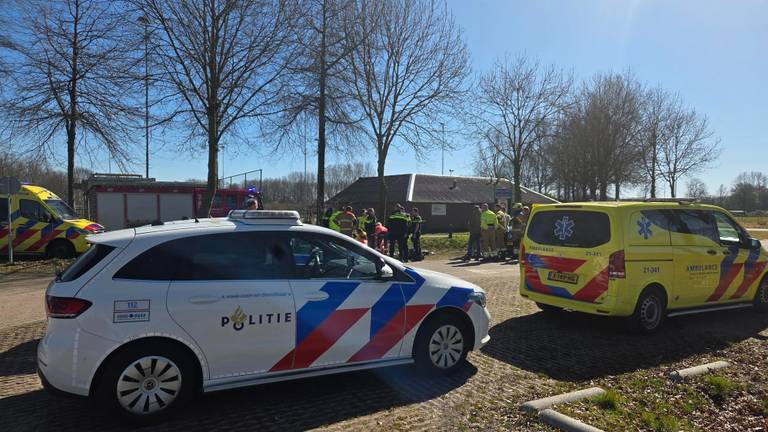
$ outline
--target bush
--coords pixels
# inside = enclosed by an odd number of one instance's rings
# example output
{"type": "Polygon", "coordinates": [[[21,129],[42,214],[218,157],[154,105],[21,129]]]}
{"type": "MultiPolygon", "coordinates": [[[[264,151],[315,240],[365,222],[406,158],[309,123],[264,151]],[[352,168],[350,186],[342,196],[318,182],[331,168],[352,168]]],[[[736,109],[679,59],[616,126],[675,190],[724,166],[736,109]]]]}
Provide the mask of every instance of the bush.
{"type": "Polygon", "coordinates": [[[618,403],[618,397],[617,393],[613,390],[607,390],[604,394],[594,397],[593,400],[600,408],[607,410],[616,410],[618,403]]]}
{"type": "Polygon", "coordinates": [[[705,392],[716,404],[722,404],[732,393],[738,389],[738,385],[726,377],[718,375],[709,375],[705,377],[705,392]]]}
{"type": "Polygon", "coordinates": [[[667,415],[659,415],[657,416],[647,412],[642,415],[642,422],[650,429],[656,432],[676,432],[680,429],[678,420],[674,417],[667,415]]]}

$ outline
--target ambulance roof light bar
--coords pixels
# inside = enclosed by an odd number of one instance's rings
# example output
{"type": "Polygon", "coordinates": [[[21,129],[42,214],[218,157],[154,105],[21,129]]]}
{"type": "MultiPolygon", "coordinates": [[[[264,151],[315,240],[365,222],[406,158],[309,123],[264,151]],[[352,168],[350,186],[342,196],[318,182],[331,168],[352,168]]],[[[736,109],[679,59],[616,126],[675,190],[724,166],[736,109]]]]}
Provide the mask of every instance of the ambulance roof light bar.
{"type": "Polygon", "coordinates": [[[646,198],[643,202],[666,202],[677,203],[683,205],[693,204],[699,202],[699,199],[693,198],[646,198]]]}
{"type": "Polygon", "coordinates": [[[298,211],[282,210],[231,210],[228,215],[229,220],[236,220],[245,223],[268,223],[277,224],[300,225],[302,224],[298,211]]]}

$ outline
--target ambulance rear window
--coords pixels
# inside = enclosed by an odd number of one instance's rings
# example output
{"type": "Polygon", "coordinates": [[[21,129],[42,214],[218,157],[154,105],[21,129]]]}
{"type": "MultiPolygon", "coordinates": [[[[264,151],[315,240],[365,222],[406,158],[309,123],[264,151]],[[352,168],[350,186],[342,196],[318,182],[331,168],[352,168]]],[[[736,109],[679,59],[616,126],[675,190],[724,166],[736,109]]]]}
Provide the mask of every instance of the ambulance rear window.
{"type": "Polygon", "coordinates": [[[559,210],[537,212],[534,216],[528,227],[526,235],[530,240],[543,245],[583,248],[593,248],[609,242],[611,238],[609,216],[605,213],[593,211],[559,210]]]}

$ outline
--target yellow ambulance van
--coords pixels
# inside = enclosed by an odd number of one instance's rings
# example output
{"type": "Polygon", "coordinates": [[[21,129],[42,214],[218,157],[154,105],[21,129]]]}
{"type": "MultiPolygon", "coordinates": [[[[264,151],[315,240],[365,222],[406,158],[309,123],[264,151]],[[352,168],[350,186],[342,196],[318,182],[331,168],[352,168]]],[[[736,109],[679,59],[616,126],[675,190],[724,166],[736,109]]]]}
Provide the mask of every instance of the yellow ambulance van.
{"type": "Polygon", "coordinates": [[[8,234],[11,233],[14,254],[45,254],[51,257],[62,258],[71,257],[88,249],[88,244],[85,240],[86,235],[103,232],[104,228],[96,223],[79,217],[64,201],[47,189],[23,183],[19,192],[11,195],[10,231],[8,220],[8,202],[6,194],[0,194],[0,254],[7,255],[8,234]]]}
{"type": "Polygon", "coordinates": [[[768,311],[768,256],[758,240],[751,238],[728,212],[718,207],[685,201],[659,201],[641,202],[597,202],[541,205],[533,209],[521,246],[521,295],[536,302],[541,309],[549,312],[563,309],[601,315],[628,317],[630,329],[642,332],[656,331],[668,316],[753,306],[760,311],[768,311]]]}

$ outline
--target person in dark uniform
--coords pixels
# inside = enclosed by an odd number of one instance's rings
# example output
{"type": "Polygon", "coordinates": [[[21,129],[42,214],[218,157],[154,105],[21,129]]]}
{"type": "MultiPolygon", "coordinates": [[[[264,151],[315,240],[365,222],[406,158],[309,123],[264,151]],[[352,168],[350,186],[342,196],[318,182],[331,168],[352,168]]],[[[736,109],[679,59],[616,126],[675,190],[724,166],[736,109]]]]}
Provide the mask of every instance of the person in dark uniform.
{"type": "Polygon", "coordinates": [[[394,211],[388,217],[386,225],[388,229],[389,256],[393,257],[394,255],[395,247],[397,247],[400,261],[407,262],[408,258],[408,251],[407,242],[409,219],[401,205],[397,204],[394,211]]]}

